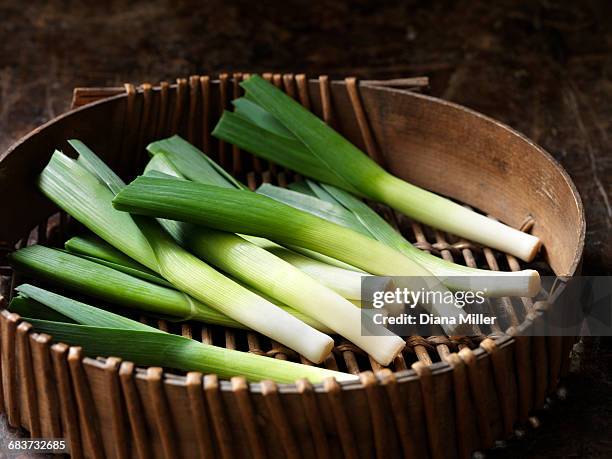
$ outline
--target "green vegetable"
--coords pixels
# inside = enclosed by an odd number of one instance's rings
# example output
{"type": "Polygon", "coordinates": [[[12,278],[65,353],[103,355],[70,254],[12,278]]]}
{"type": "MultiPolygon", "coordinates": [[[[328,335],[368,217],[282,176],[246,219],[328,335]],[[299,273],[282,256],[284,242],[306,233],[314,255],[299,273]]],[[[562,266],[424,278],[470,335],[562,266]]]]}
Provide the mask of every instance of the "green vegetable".
{"type": "MultiPolygon", "coordinates": [[[[59,275],[54,271],[53,252],[44,263],[32,264],[28,265],[29,272],[43,276],[55,275],[59,283],[69,286],[74,285],[75,290],[85,293],[97,292],[97,289],[91,287],[92,279],[99,279],[105,280],[104,272],[94,265],[88,265],[89,269],[86,273],[83,269],[77,276],[70,276],[75,264],[79,263],[73,259],[69,268],[59,271],[59,275]]],[[[238,328],[247,328],[241,324],[181,292],[176,291],[192,302],[196,303],[201,311],[197,316],[188,315],[181,317],[208,323],[217,324],[238,328]]],[[[324,333],[333,333],[333,330],[311,317],[285,305],[259,291],[241,283],[246,288],[281,308],[312,327],[324,333]]],[[[143,273],[124,266],[118,265],[101,258],[88,257],[86,252],[79,255],[97,264],[101,264],[132,276],[169,287],[174,290],[174,286],[155,274],[155,280],[149,280],[143,273]]],[[[95,285],[101,290],[98,294],[99,298],[129,307],[133,304],[129,294],[122,294],[115,298],[110,297],[106,294],[107,290],[104,282],[95,285]]],[[[95,243],[96,253],[103,257],[107,256],[112,257],[114,249],[105,242],[89,235],[85,238],[95,243]]],[[[108,282],[133,282],[133,279],[124,278],[105,281],[108,282]]],[[[155,291],[150,291],[145,295],[155,295],[155,291]]],[[[168,315],[176,315],[172,311],[168,311],[168,315]]],[[[24,258],[21,250],[17,252],[24,258]]],[[[30,257],[26,254],[25,258],[29,261],[30,257]]],[[[148,285],[141,284],[145,290],[148,285]]],[[[86,250],[87,246],[78,245],[86,250]]],[[[68,263],[64,259],[61,263],[68,263]]],[[[143,307],[146,311],[149,307],[143,307]]]]}
{"type": "Polygon", "coordinates": [[[113,304],[142,310],[153,314],[166,315],[184,319],[191,319],[213,324],[242,328],[241,324],[223,314],[177,290],[152,283],[87,259],[58,250],[38,245],[34,245],[13,252],[9,257],[11,265],[19,271],[69,289],[113,304]]]}
{"type": "Polygon", "coordinates": [[[28,301],[37,303],[36,308],[30,308],[30,312],[43,305],[56,313],[74,320],[77,324],[41,319],[40,316],[27,318],[34,326],[35,330],[52,335],[55,340],[82,347],[85,353],[93,357],[112,355],[131,360],[140,365],[171,367],[188,371],[193,370],[209,373],[217,373],[220,377],[228,379],[236,375],[242,375],[251,381],[270,379],[283,383],[291,383],[301,378],[306,378],[315,383],[332,376],[338,380],[354,380],[355,376],[330,370],[223,348],[205,344],[180,336],[169,334],[132,320],[38,288],[30,285],[22,285],[17,289],[22,296],[19,302],[28,301]]]}
{"type": "Polygon", "coordinates": [[[95,262],[136,277],[165,286],[173,288],[171,284],[158,274],[120,252],[113,247],[94,235],[89,234],[82,236],[75,236],[66,241],[64,245],[67,251],[91,260],[95,262]]]}
{"type": "Polygon", "coordinates": [[[241,84],[246,91],[248,100],[257,105],[293,134],[292,138],[278,135],[278,130],[272,131],[265,125],[236,113],[225,113],[212,133],[219,138],[232,143],[255,154],[294,170],[304,175],[386,204],[416,220],[440,229],[503,251],[527,261],[532,260],[541,245],[539,239],[472,211],[447,199],[408,183],[388,173],[346,139],[301,105],[259,76],[255,75],[241,84]]]}
{"type": "Polygon", "coordinates": [[[369,274],[347,269],[321,262],[286,248],[266,239],[253,236],[242,235],[242,237],[291,264],[322,284],[330,288],[349,300],[361,300],[361,287],[362,279],[369,274]]]}
{"type": "Polygon", "coordinates": [[[338,259],[377,275],[432,275],[416,263],[392,249],[364,235],[278,202],[270,198],[249,191],[224,188],[180,180],[140,176],[114,197],[113,204],[116,209],[138,214],[194,223],[220,230],[259,236],[279,242],[308,248],[338,259]]]}
{"type": "Polygon", "coordinates": [[[307,200],[295,197],[296,192],[268,184],[263,185],[256,191],[293,207],[295,202],[300,202],[299,209],[321,217],[338,224],[366,234],[375,239],[403,253],[430,271],[449,288],[455,290],[467,290],[482,291],[491,297],[511,296],[533,297],[540,291],[540,275],[534,270],[526,270],[514,272],[496,272],[472,268],[449,262],[416,248],[385,220],[364,202],[344,190],[325,184],[319,186],[309,181],[309,186],[316,186],[322,190],[325,196],[335,200],[335,204],[306,195],[307,200]],[[352,217],[335,218],[335,214],[340,214],[340,209],[334,213],[321,211],[322,206],[337,206],[352,217]]]}
{"type": "MultiPolygon", "coordinates": [[[[161,172],[171,176],[188,179],[198,183],[247,190],[245,186],[234,178],[201,151],[179,136],[174,136],[153,142],[146,148],[153,157],[145,169],[145,175],[155,176],[150,172],[161,172]]],[[[313,259],[342,268],[356,270],[357,269],[342,262],[302,247],[293,246],[289,248],[313,259]]],[[[247,106],[251,107],[254,105],[247,102],[247,106]]],[[[259,115],[255,114],[254,118],[258,119],[259,115]]]]}
{"type": "Polygon", "coordinates": [[[198,149],[177,135],[168,138],[156,141],[147,146],[147,150],[154,156],[153,159],[160,154],[166,157],[170,164],[162,158],[159,162],[150,164],[149,168],[173,175],[177,171],[182,175],[188,179],[197,182],[224,187],[246,189],[246,187],[229,174],[216,163],[205,155],[198,149]]]}

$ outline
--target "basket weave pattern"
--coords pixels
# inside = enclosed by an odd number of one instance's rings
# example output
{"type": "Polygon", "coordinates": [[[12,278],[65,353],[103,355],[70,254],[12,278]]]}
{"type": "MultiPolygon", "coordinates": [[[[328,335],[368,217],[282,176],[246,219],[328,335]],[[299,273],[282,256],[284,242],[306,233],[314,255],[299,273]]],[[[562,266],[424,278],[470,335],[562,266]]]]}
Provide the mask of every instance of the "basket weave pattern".
{"type": "MultiPolygon", "coordinates": [[[[113,357],[95,359],[84,356],[80,348],[53,342],[52,337],[32,331],[32,326],[4,309],[0,314],[1,352],[0,409],[7,413],[9,425],[27,429],[33,437],[67,437],[73,457],[169,457],[350,457],[470,457],[471,452],[492,447],[495,440],[511,436],[517,424],[526,423],[532,410],[539,409],[567,371],[573,338],[516,336],[525,327],[542,327],[548,303],[524,301],[524,314],[519,317],[512,311],[510,336],[473,338],[436,336],[408,338],[406,350],[386,369],[349,342],[339,340],[323,366],[360,375],[360,381],[340,384],[331,378],[316,386],[302,380],[293,385],[278,385],[270,380],[250,385],[240,376],[228,381],[194,372],[184,375],[158,368],[138,368],[132,363],[113,357]]],[[[240,96],[242,74],[222,74],[215,83],[207,76],[194,76],[169,84],[75,90],[74,108],[126,92],[125,115],[120,123],[121,147],[113,161],[123,176],[134,176],[145,161],[145,146],[149,141],[178,133],[211,155],[225,168],[253,188],[266,181],[284,186],[297,175],[212,138],[210,132],[221,110],[229,106],[230,99],[240,96]]],[[[522,269],[517,259],[427,228],[385,209],[380,211],[419,247],[449,260],[499,271],[501,259],[511,271],[522,269]]],[[[311,363],[283,346],[253,332],[238,331],[188,322],[181,325],[141,318],[152,326],[209,343],[277,358],[311,363]]],[[[361,101],[360,86],[385,85],[418,91],[427,84],[424,78],[364,83],[348,77],[344,82],[365,151],[383,165],[385,160],[378,148],[361,101]]],[[[268,74],[264,76],[338,129],[327,76],[318,78],[320,100],[314,103],[305,76],[268,74]]],[[[18,246],[63,242],[75,223],[61,212],[40,223],[18,246]]],[[[0,267],[3,308],[21,279],[7,267],[0,267]]],[[[522,229],[528,231],[534,221],[526,219],[522,229]]]]}

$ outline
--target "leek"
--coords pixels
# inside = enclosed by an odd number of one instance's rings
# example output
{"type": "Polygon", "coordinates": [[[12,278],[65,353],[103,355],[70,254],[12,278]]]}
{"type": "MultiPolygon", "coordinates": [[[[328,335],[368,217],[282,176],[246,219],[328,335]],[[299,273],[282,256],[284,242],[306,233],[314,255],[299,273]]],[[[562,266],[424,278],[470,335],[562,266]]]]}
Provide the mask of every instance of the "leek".
{"type": "Polygon", "coordinates": [[[93,357],[103,355],[113,355],[133,361],[140,365],[171,367],[187,371],[197,371],[217,374],[221,377],[228,379],[236,375],[242,375],[252,382],[269,379],[282,383],[291,383],[304,377],[314,383],[320,382],[327,377],[333,377],[339,380],[355,380],[356,376],[330,370],[209,345],[187,338],[167,333],[107,311],[28,285],[23,285],[17,288],[22,300],[11,302],[11,307],[16,306],[17,311],[23,311],[24,299],[38,306],[28,308],[29,313],[42,305],[78,323],[77,324],[61,321],[53,321],[45,320],[49,315],[30,317],[26,319],[34,325],[35,330],[52,335],[55,340],[82,347],[85,353],[93,357]]]}
{"type": "Polygon", "coordinates": [[[516,256],[526,261],[531,261],[539,249],[540,241],[537,237],[522,232],[470,210],[447,199],[403,181],[387,172],[342,136],[301,105],[259,76],[255,75],[240,84],[246,91],[248,99],[256,104],[291,132],[292,136],[281,135],[271,130],[257,118],[246,116],[244,107],[233,114],[225,113],[212,134],[219,138],[235,144],[257,155],[290,168],[304,175],[386,204],[418,221],[516,256]]]}
{"type": "Polygon", "coordinates": [[[293,245],[287,244],[287,248],[294,251],[299,253],[309,258],[324,264],[330,265],[346,270],[354,271],[360,273],[364,273],[366,272],[358,268],[347,263],[341,261],[334,258],[306,248],[293,245]]]}
{"type": "MultiPolygon", "coordinates": [[[[74,237],[65,243],[80,256],[95,262],[136,277],[175,289],[174,286],[161,277],[155,274],[150,276],[144,271],[146,268],[130,259],[126,260],[128,267],[111,261],[110,260],[116,259],[115,249],[102,240],[92,235],[74,237]],[[93,257],[94,254],[101,258],[93,257]]],[[[269,296],[246,285],[242,284],[246,288],[250,290],[288,312],[302,321],[324,333],[334,333],[331,329],[313,318],[277,301],[269,296]]],[[[230,326],[238,328],[244,328],[243,325],[200,303],[202,307],[217,315],[223,316],[222,320],[226,326],[230,326]]],[[[85,275],[83,281],[85,286],[87,286],[87,279],[96,277],[96,273],[92,270],[91,274],[85,275]]],[[[217,321],[213,322],[209,319],[207,323],[221,323],[217,321]]],[[[197,319],[206,323],[207,320],[197,319]]],[[[197,300],[191,299],[189,300],[197,302],[197,300]]]]}
{"type": "Polygon", "coordinates": [[[9,255],[10,264],[18,271],[82,294],[124,307],[133,308],[155,314],[171,316],[183,319],[191,319],[213,324],[242,328],[241,324],[219,312],[174,289],[151,283],[87,259],[44,246],[34,245],[16,251],[9,255]]]}
{"type": "Polygon", "coordinates": [[[343,297],[317,282],[309,276],[290,264],[261,248],[236,235],[203,228],[183,227],[184,231],[178,238],[196,254],[207,261],[252,286],[269,293],[272,297],[298,310],[315,318],[352,342],[372,356],[375,360],[383,365],[389,365],[405,345],[404,340],[390,333],[381,326],[376,329],[370,328],[370,334],[379,336],[362,336],[360,310],[343,297]]]}
{"type": "Polygon", "coordinates": [[[246,189],[246,187],[229,174],[211,159],[206,156],[197,148],[177,135],[168,138],[156,141],[148,145],[147,149],[154,157],[161,154],[165,156],[170,161],[171,167],[163,161],[159,162],[154,169],[167,173],[171,175],[177,171],[188,179],[196,182],[225,187],[242,189],[246,189]]]}
{"type": "Polygon", "coordinates": [[[324,201],[317,197],[306,195],[289,189],[283,188],[268,184],[263,184],[257,190],[258,193],[266,196],[300,210],[314,214],[321,218],[351,229],[367,236],[371,236],[370,232],[362,226],[353,213],[338,204],[324,201]],[[312,211],[316,208],[316,214],[312,211]]]}
{"type": "MultiPolygon", "coordinates": [[[[56,249],[35,245],[18,250],[9,255],[9,259],[14,268],[29,275],[57,284],[76,292],[127,308],[134,308],[166,318],[175,318],[183,320],[194,320],[210,324],[236,328],[246,328],[244,325],[172,287],[159,286],[117,269],[112,269],[100,259],[78,257],[56,249]]],[[[330,329],[312,318],[282,304],[276,305],[302,321],[322,332],[329,333],[330,329]]],[[[104,255],[103,243],[97,245],[99,254],[104,255]]],[[[254,292],[261,296],[260,292],[254,292]]]]}
{"type": "MultiPolygon", "coordinates": [[[[318,261],[295,252],[266,239],[249,236],[242,237],[295,266],[322,284],[330,288],[349,300],[361,300],[361,281],[367,274],[340,268],[318,261]]],[[[137,277],[153,282],[172,287],[167,281],[143,266],[126,257],[104,241],[92,235],[71,237],[65,244],[66,250],[96,262],[137,277]]],[[[290,311],[294,316],[296,311],[290,311]]],[[[317,326],[319,330],[324,331],[317,326]]],[[[257,292],[262,296],[261,292],[257,292]]]]}
{"type": "Polygon", "coordinates": [[[310,327],[288,313],[229,279],[176,244],[154,220],[138,219],[138,223],[128,214],[116,211],[111,205],[114,193],[102,177],[115,175],[103,163],[95,165],[100,171],[95,175],[60,152],[55,152],[39,178],[38,185],[42,192],[54,202],[104,240],[143,265],[161,275],[179,289],[237,321],[295,350],[313,362],[321,362],[331,351],[333,340],[328,336],[310,327]]]}
{"type": "Polygon", "coordinates": [[[371,208],[362,201],[344,190],[325,184],[320,186],[311,182],[307,182],[314,194],[335,200],[335,204],[308,195],[296,196],[301,193],[267,184],[260,186],[257,192],[343,226],[362,232],[403,253],[430,271],[449,288],[455,290],[470,290],[481,291],[492,297],[510,296],[533,297],[540,291],[540,277],[537,271],[531,269],[514,272],[496,272],[459,265],[434,256],[415,247],[394,228],[371,208]],[[321,212],[321,206],[338,207],[351,214],[352,220],[346,217],[336,218],[340,210],[321,212]]]}
{"type": "Polygon", "coordinates": [[[86,255],[93,258],[101,259],[120,265],[129,267],[146,272],[152,275],[157,275],[154,271],[147,268],[124,254],[94,235],[88,234],[70,238],[63,244],[66,250],[73,253],[86,255]]]}
{"type": "Polygon", "coordinates": [[[22,317],[33,318],[49,321],[71,323],[76,323],[68,317],[29,298],[22,294],[18,294],[11,299],[8,309],[12,312],[18,314],[22,317]]]}
{"type": "MultiPolygon", "coordinates": [[[[157,171],[169,175],[188,179],[198,183],[246,190],[248,188],[233,177],[201,151],[179,136],[175,135],[171,137],[153,142],[147,146],[147,150],[153,157],[145,169],[145,176],[148,172],[157,171]]],[[[340,261],[301,247],[294,246],[290,248],[316,260],[342,268],[356,270],[356,268],[340,261]]]]}
{"type": "Polygon", "coordinates": [[[136,179],[115,196],[113,204],[116,209],[138,214],[194,223],[220,230],[265,237],[274,241],[308,248],[338,259],[377,275],[432,276],[429,272],[407,257],[369,237],[250,191],[229,189],[180,180],[142,176],[136,179]]]}

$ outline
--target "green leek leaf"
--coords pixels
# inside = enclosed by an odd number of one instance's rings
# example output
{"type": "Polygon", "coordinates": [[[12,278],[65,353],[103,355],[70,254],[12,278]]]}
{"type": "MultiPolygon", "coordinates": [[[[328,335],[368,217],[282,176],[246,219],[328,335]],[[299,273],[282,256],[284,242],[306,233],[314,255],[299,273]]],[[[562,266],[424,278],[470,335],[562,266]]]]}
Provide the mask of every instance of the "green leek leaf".
{"type": "Polygon", "coordinates": [[[176,135],[169,138],[156,141],[148,145],[147,149],[151,154],[156,155],[163,152],[180,173],[189,179],[198,182],[206,183],[223,187],[234,187],[240,189],[247,188],[202,152],[179,136],[176,135]]]}

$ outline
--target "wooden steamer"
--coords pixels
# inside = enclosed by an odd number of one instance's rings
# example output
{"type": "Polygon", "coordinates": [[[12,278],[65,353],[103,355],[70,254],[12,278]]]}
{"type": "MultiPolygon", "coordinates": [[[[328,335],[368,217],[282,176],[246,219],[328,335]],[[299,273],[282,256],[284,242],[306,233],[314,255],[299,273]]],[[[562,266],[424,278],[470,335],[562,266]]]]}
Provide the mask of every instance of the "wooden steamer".
{"type": "MultiPolygon", "coordinates": [[[[248,385],[240,376],[224,382],[215,376],[139,367],[118,358],[86,358],[78,347],[71,347],[32,331],[32,326],[6,310],[1,311],[1,375],[0,406],[11,426],[27,429],[33,437],[66,437],[75,458],[275,457],[306,458],[345,457],[465,457],[508,437],[543,405],[567,370],[573,338],[515,336],[523,329],[543,326],[542,317],[550,312],[546,303],[524,302],[524,313],[510,315],[510,335],[475,339],[452,337],[409,338],[406,351],[385,369],[351,344],[340,340],[324,365],[361,375],[359,382],[337,383],[334,379],[314,386],[304,380],[286,386],[268,381],[248,385]]],[[[542,239],[544,247],[537,269],[547,265],[558,275],[575,275],[580,265],[586,226],[580,199],[569,177],[546,152],[512,129],[466,108],[416,93],[427,79],[379,81],[333,80],[271,74],[265,76],[323,118],[395,174],[415,184],[473,206],[514,226],[529,230],[542,239]]],[[[4,308],[19,280],[6,263],[6,255],[15,248],[35,243],[60,244],[74,225],[35,189],[35,179],[56,147],[70,152],[65,140],[79,137],[128,180],[146,162],[145,144],[177,132],[204,150],[228,170],[253,187],[264,181],[285,185],[293,175],[209,136],[211,130],[230,99],[240,96],[240,74],[222,74],[217,81],[203,75],[168,84],[75,90],[74,109],[28,134],[0,157],[0,242],[0,273],[4,308]]],[[[419,247],[460,263],[497,270],[522,269],[516,259],[429,229],[387,212],[419,247]]],[[[148,320],[150,324],[209,343],[300,362],[300,356],[260,335],[190,322],[179,324],[148,320]]]]}

